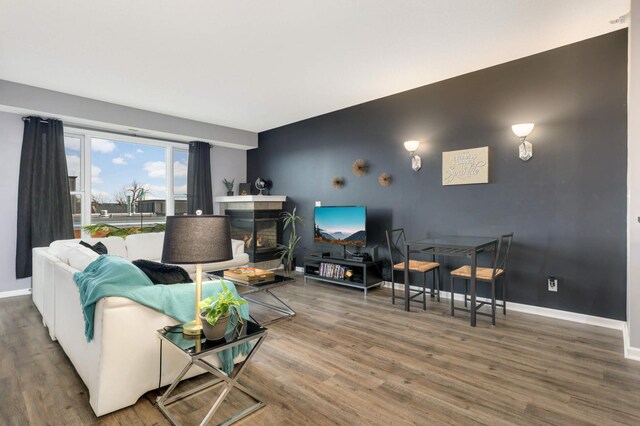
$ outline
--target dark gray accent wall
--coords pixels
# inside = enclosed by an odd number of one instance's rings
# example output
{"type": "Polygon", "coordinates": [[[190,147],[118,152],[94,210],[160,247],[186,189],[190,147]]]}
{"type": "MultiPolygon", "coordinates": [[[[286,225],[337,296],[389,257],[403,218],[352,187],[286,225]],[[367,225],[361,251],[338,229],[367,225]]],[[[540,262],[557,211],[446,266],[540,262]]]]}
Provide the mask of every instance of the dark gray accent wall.
{"type": "Polygon", "coordinates": [[[627,30],[623,30],[570,45],[261,133],[258,148],[248,152],[248,177],[251,182],[259,176],[273,182],[271,193],[288,195],[307,221],[303,231],[303,252],[330,248],[312,242],[314,200],[326,205],[368,205],[369,244],[384,246],[384,228],[404,227],[411,239],[433,234],[496,236],[513,230],[515,236],[509,274],[509,301],[623,320],[626,315],[626,162],[627,30]],[[491,184],[459,186],[441,186],[442,151],[489,146],[491,184]],[[535,122],[535,129],[530,137],[535,153],[527,163],[518,159],[518,140],[511,130],[512,123],[535,122]],[[414,173],[402,142],[411,138],[423,141],[418,153],[422,157],[423,169],[414,173]],[[369,161],[371,171],[363,177],[355,177],[350,166],[358,157],[369,161]],[[393,183],[388,187],[379,186],[377,179],[382,172],[392,173],[393,183]],[[559,277],[559,292],[547,292],[548,275],[559,277]],[[332,177],[343,176],[347,184],[341,191],[331,188],[332,177]]]}

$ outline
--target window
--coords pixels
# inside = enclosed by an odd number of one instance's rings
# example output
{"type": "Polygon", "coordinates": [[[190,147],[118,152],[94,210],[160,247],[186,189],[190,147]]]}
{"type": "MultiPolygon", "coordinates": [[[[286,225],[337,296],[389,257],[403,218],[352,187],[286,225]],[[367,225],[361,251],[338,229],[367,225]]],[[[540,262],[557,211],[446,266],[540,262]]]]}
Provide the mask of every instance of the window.
{"type": "Polygon", "coordinates": [[[119,227],[145,227],[166,222],[166,215],[186,213],[186,192],[188,153],[185,145],[103,133],[81,131],[65,133],[65,146],[73,212],[74,228],[79,238],[83,226],[100,224],[104,223],[119,227]]]}
{"type": "Polygon", "coordinates": [[[65,134],[65,150],[68,173],[69,184],[71,200],[73,224],[76,237],[80,237],[80,232],[82,224],[82,208],[83,202],[82,179],[82,159],[83,141],[84,139],[82,135],[69,134],[65,134]]]}
{"type": "Polygon", "coordinates": [[[173,152],[174,155],[173,160],[173,185],[174,207],[174,214],[179,215],[187,213],[187,185],[188,151],[174,149],[173,152]]]}

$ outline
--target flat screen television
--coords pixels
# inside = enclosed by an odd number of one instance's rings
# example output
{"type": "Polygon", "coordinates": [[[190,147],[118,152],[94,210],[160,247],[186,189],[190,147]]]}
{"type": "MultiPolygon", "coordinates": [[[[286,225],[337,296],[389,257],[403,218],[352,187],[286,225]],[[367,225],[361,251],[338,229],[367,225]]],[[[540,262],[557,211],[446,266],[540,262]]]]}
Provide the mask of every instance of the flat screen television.
{"type": "Polygon", "coordinates": [[[319,242],[366,247],[366,206],[328,206],[326,207],[315,207],[314,216],[314,241],[319,242]]]}

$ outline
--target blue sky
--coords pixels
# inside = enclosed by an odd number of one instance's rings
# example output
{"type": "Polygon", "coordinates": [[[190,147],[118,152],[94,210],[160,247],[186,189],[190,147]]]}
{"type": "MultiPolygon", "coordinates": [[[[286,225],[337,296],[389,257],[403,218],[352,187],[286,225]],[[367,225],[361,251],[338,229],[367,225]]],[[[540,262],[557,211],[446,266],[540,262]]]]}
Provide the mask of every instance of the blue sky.
{"type": "MultiPolygon", "coordinates": [[[[145,187],[148,192],[147,199],[162,199],[166,197],[165,154],[165,148],[163,147],[91,138],[91,183],[92,195],[99,200],[105,202],[115,202],[115,194],[124,188],[129,187],[134,180],[145,187]]],[[[174,189],[177,194],[186,194],[188,151],[174,151],[174,189]]],[[[65,142],[68,170],[70,176],[79,175],[80,171],[80,140],[72,137],[66,137],[65,142]]]]}
{"type": "Polygon", "coordinates": [[[366,211],[366,207],[321,207],[315,209],[315,224],[329,233],[342,232],[349,234],[365,229],[366,211]]]}

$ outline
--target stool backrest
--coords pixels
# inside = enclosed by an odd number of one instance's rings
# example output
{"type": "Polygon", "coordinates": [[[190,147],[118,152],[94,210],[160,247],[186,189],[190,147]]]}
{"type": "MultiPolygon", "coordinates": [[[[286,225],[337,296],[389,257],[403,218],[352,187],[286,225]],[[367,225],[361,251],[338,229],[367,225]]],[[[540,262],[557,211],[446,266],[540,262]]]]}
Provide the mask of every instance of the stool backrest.
{"type": "Polygon", "coordinates": [[[404,228],[394,229],[385,231],[389,253],[390,259],[393,267],[394,264],[399,263],[404,261],[404,253],[406,240],[405,235],[404,228]]]}
{"type": "Polygon", "coordinates": [[[493,271],[493,275],[495,276],[497,270],[501,269],[506,272],[507,264],[509,256],[511,246],[513,238],[513,233],[509,233],[501,236],[498,242],[498,245],[495,253],[493,271]]]}

